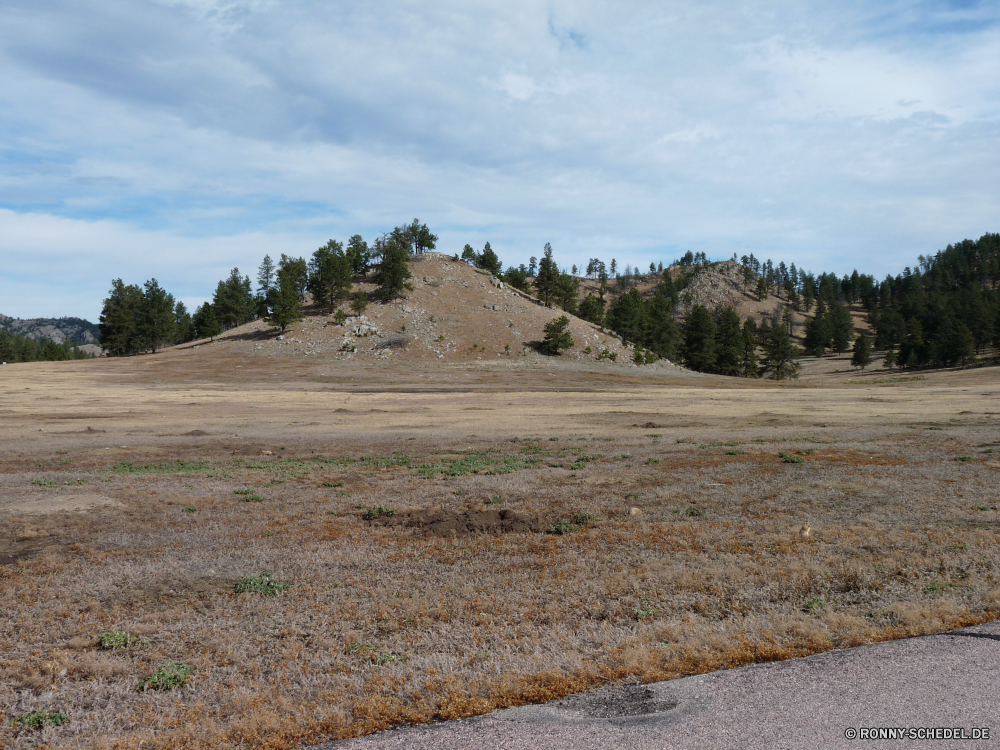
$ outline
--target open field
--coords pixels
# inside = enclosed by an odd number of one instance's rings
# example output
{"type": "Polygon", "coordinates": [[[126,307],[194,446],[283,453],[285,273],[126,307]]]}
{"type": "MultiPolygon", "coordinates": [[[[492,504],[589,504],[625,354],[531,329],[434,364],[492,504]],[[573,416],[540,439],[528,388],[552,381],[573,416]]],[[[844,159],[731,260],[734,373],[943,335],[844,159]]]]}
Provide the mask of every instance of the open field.
{"type": "Polygon", "coordinates": [[[951,628],[1000,618],[1000,385],[995,367],[910,376],[841,373],[836,359],[805,367],[802,384],[782,385],[560,361],[384,363],[377,368],[330,360],[268,360],[221,347],[209,357],[204,347],[122,360],[20,365],[0,369],[0,746],[289,748],[322,739],[355,736],[402,722],[465,716],[633,677],[648,681],[951,628]],[[138,691],[138,684],[168,661],[186,663],[194,672],[184,689],[138,691]],[[290,588],[275,597],[234,591],[237,580],[267,572],[290,588]],[[35,731],[10,720],[33,711],[65,712],[68,723],[35,731]],[[97,636],[114,629],[140,637],[134,645],[101,651],[97,636]],[[366,521],[362,514],[379,506],[396,515],[366,521]]]}

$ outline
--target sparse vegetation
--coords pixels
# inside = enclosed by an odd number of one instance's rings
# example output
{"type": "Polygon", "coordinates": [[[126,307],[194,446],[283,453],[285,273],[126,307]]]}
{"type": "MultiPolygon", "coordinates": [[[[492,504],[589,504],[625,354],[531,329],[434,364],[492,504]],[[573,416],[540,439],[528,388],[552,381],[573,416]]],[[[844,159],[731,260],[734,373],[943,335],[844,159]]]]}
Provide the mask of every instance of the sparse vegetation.
{"type": "Polygon", "coordinates": [[[277,580],[269,572],[264,572],[256,576],[248,576],[240,578],[236,583],[234,587],[235,592],[239,594],[244,593],[257,593],[266,596],[277,596],[290,588],[290,584],[277,580]]]}
{"type": "Polygon", "coordinates": [[[108,650],[125,649],[140,644],[142,639],[126,631],[112,630],[103,632],[98,637],[98,644],[101,649],[108,650]]]}
{"type": "Polygon", "coordinates": [[[383,507],[384,506],[376,506],[367,510],[363,515],[364,520],[369,521],[384,517],[393,517],[396,513],[395,509],[383,507]]]}
{"type": "Polygon", "coordinates": [[[19,725],[27,729],[39,730],[45,727],[55,727],[64,725],[68,722],[68,718],[65,713],[53,711],[34,711],[15,716],[11,721],[13,725],[19,725]]]}
{"type": "Polygon", "coordinates": [[[175,662],[171,662],[162,665],[154,672],[138,684],[137,689],[141,691],[149,690],[166,691],[184,687],[194,672],[194,668],[187,664],[175,662]]]}

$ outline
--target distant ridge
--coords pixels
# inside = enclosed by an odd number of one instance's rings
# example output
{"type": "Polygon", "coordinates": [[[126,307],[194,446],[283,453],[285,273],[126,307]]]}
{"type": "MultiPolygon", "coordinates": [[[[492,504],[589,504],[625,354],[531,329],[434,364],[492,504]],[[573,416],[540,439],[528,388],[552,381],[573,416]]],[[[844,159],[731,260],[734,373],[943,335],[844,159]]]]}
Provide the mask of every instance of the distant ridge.
{"type": "Polygon", "coordinates": [[[31,338],[38,341],[47,339],[60,344],[67,343],[74,345],[96,344],[99,342],[100,334],[98,325],[77,317],[65,317],[57,319],[40,318],[36,319],[25,319],[13,318],[0,314],[0,329],[15,334],[31,338]]]}

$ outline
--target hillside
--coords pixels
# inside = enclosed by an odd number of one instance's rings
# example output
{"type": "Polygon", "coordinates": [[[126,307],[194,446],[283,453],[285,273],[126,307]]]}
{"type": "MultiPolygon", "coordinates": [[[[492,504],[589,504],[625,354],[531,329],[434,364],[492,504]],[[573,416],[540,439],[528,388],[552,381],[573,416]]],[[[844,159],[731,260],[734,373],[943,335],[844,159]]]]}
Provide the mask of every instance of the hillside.
{"type": "Polygon", "coordinates": [[[57,319],[40,318],[34,319],[25,319],[13,318],[0,314],[0,330],[4,330],[21,336],[25,336],[39,341],[46,339],[62,344],[67,343],[75,345],[94,345],[98,343],[100,334],[98,325],[77,317],[65,317],[57,319]]]}
{"type": "MultiPolygon", "coordinates": [[[[569,329],[576,344],[556,358],[546,357],[536,352],[545,324],[563,314],[561,310],[545,307],[533,298],[496,281],[487,273],[439,253],[426,253],[411,260],[412,288],[402,299],[387,303],[371,303],[362,316],[351,316],[340,326],[329,312],[307,305],[307,317],[280,336],[259,319],[228,332],[212,345],[252,357],[277,358],[307,358],[375,363],[380,360],[451,363],[498,362],[514,363],[556,359],[611,368],[634,367],[631,348],[613,334],[571,315],[569,329]]],[[[374,284],[355,284],[354,291],[374,292],[374,284]]],[[[651,367],[675,369],[671,363],[662,360],[651,367]]],[[[185,344],[183,348],[205,345],[204,341],[185,344]]]]}

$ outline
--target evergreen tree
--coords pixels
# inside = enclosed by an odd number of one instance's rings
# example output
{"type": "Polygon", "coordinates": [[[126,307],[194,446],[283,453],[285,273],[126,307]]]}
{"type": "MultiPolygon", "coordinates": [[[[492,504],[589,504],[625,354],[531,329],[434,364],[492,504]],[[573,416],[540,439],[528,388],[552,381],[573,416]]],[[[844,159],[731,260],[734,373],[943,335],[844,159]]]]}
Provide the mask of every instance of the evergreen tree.
{"type": "Polygon", "coordinates": [[[141,323],[140,318],[143,305],[143,291],[136,285],[125,285],[120,278],[113,281],[109,296],[104,301],[99,324],[102,349],[110,356],[124,356],[137,353],[141,349],[142,339],[140,328],[141,323]]]}
{"type": "Polygon", "coordinates": [[[540,348],[542,352],[551,355],[556,355],[560,353],[560,350],[572,347],[575,343],[568,328],[569,320],[567,316],[564,315],[551,321],[544,326],[544,337],[540,348]]]}
{"type": "Polygon", "coordinates": [[[176,342],[183,343],[191,340],[193,336],[192,318],[183,302],[178,300],[174,309],[174,338],[176,342]]]}
{"type": "Polygon", "coordinates": [[[301,257],[295,258],[282,254],[278,266],[278,271],[285,271],[294,287],[302,298],[307,289],[309,275],[308,270],[308,265],[305,259],[301,257]]]}
{"type": "Polygon", "coordinates": [[[208,337],[214,341],[214,337],[222,333],[222,325],[217,316],[214,307],[211,303],[205,303],[196,309],[193,319],[193,323],[196,333],[196,338],[201,338],[208,337]]]}
{"type": "Polygon", "coordinates": [[[883,367],[890,370],[894,368],[897,362],[897,355],[895,349],[891,346],[886,349],[883,363],[883,367]]]}
{"type": "Polygon", "coordinates": [[[508,268],[501,278],[504,282],[517,289],[525,293],[530,293],[531,286],[529,280],[529,276],[526,267],[522,264],[518,269],[512,266],[508,268]]]}
{"type": "Polygon", "coordinates": [[[477,256],[476,261],[476,265],[494,275],[499,275],[502,269],[502,264],[495,252],[492,249],[489,242],[486,242],[482,253],[477,256]]]}
{"type": "Polygon", "coordinates": [[[398,229],[384,239],[381,262],[375,272],[374,281],[377,285],[376,296],[384,301],[390,301],[400,296],[405,289],[413,289],[408,281],[412,276],[408,264],[409,254],[407,244],[399,229],[398,229]]]}
{"type": "Polygon", "coordinates": [[[578,311],[578,303],[580,280],[574,276],[564,271],[558,276],[557,300],[562,309],[571,314],[576,315],[578,311]]]}
{"type": "Polygon", "coordinates": [[[830,308],[830,322],[831,344],[833,350],[839,353],[846,351],[854,335],[854,328],[853,319],[849,311],[844,305],[837,303],[830,308]]]}
{"type": "Polygon", "coordinates": [[[761,361],[761,368],[762,374],[769,374],[774,380],[797,379],[799,370],[798,355],[788,331],[781,323],[774,325],[766,326],[761,332],[762,347],[764,352],[761,361]]]}
{"type": "Polygon", "coordinates": [[[661,284],[650,301],[646,304],[648,323],[645,345],[660,358],[676,359],[679,339],[679,330],[673,315],[675,302],[674,298],[665,292],[665,286],[661,284]]]}
{"type": "Polygon", "coordinates": [[[538,270],[534,283],[538,298],[544,304],[549,307],[559,298],[559,271],[553,259],[553,251],[550,243],[546,243],[543,252],[543,257],[539,263],[538,270]]]}
{"type": "Polygon", "coordinates": [[[717,307],[713,316],[715,328],[716,352],[715,371],[723,375],[736,376],[741,374],[741,363],[743,351],[742,331],[739,316],[730,305],[717,307]]]}
{"type": "Polygon", "coordinates": [[[298,286],[298,281],[292,268],[285,268],[279,268],[276,287],[272,292],[271,309],[270,313],[265,320],[269,326],[279,328],[282,335],[288,326],[303,318],[301,297],[298,286]]]}
{"type": "Polygon", "coordinates": [[[140,309],[140,325],[141,337],[145,345],[149,346],[154,354],[163,342],[170,340],[173,336],[174,316],[174,299],[158,283],[155,278],[145,282],[142,303],[140,309]]]}
{"type": "Polygon", "coordinates": [[[258,270],[258,295],[266,300],[274,283],[275,266],[273,260],[266,254],[258,270]]]}
{"type": "Polygon", "coordinates": [[[853,366],[865,370],[871,363],[872,359],[870,342],[868,336],[863,333],[854,341],[852,358],[851,362],[853,366]]]}
{"type": "Polygon", "coordinates": [[[471,262],[475,264],[478,258],[477,254],[473,247],[469,244],[466,244],[463,249],[460,259],[471,262]]]}
{"type": "Polygon", "coordinates": [[[716,352],[715,325],[710,311],[704,306],[695,304],[690,309],[682,327],[683,355],[685,364],[691,369],[703,372],[714,372],[716,361],[716,352]]]}
{"type": "Polygon", "coordinates": [[[604,314],[603,307],[603,303],[598,296],[591,293],[586,296],[579,306],[577,315],[582,319],[599,326],[603,324],[604,314]]]}
{"type": "Polygon", "coordinates": [[[327,244],[315,251],[309,264],[310,273],[308,287],[316,303],[321,306],[327,306],[332,313],[338,301],[346,297],[352,287],[352,274],[350,262],[344,252],[341,243],[330,239],[327,244]]]}
{"type": "Polygon", "coordinates": [[[346,255],[350,265],[352,275],[355,277],[363,277],[368,273],[371,262],[371,252],[366,242],[361,235],[355,234],[348,241],[346,255]]]}
{"type": "Polygon", "coordinates": [[[605,319],[606,326],[629,342],[641,345],[645,343],[649,330],[649,320],[647,307],[638,290],[632,289],[614,300],[608,309],[605,319]]]}
{"type": "Polygon", "coordinates": [[[213,306],[220,323],[226,329],[241,325],[253,319],[258,307],[253,293],[252,286],[249,276],[241,277],[238,268],[233,268],[228,278],[218,283],[213,299],[213,306]]]}
{"type": "Polygon", "coordinates": [[[741,333],[742,348],[740,366],[740,374],[746,378],[758,378],[760,373],[757,356],[757,351],[759,340],[757,323],[749,317],[743,321],[741,333]]]}
{"type": "Polygon", "coordinates": [[[419,255],[429,250],[435,249],[438,236],[431,233],[426,224],[422,224],[415,218],[410,225],[398,228],[395,232],[397,242],[406,247],[408,254],[419,255]]]}

